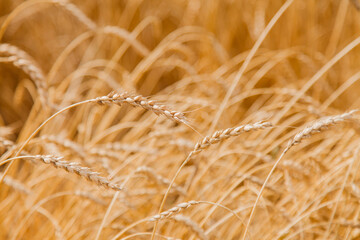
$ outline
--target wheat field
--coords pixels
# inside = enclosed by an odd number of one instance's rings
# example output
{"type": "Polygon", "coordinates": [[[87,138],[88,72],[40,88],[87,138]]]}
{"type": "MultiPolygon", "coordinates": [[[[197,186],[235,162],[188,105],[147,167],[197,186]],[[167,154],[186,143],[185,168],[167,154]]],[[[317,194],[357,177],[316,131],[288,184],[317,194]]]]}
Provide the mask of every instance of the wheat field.
{"type": "Polygon", "coordinates": [[[360,239],[360,60],[360,1],[354,0],[142,0],[70,0],[0,0],[0,239],[148,239],[255,240],[360,239]]]}

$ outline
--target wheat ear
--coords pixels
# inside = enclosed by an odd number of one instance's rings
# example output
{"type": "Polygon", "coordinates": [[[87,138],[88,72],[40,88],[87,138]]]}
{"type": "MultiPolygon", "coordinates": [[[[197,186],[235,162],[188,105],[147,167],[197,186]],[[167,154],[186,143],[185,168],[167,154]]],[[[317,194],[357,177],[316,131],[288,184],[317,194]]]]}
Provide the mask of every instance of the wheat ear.
{"type": "Polygon", "coordinates": [[[192,158],[190,157],[199,153],[205,149],[209,148],[211,145],[216,144],[224,140],[234,136],[237,136],[245,132],[256,131],[256,130],[268,128],[274,126],[271,124],[273,123],[260,121],[253,124],[249,124],[243,125],[233,128],[229,128],[222,130],[217,131],[210,136],[207,136],[197,143],[192,151],[189,155],[186,161],[188,161],[192,158]]]}
{"type": "Polygon", "coordinates": [[[187,122],[183,114],[179,112],[175,111],[169,110],[169,108],[164,105],[158,104],[154,101],[153,100],[149,100],[143,96],[139,95],[134,96],[126,92],[119,93],[113,92],[106,96],[96,98],[95,101],[96,102],[100,104],[109,103],[114,103],[118,105],[125,103],[129,104],[136,107],[141,107],[145,109],[153,112],[158,115],[163,115],[170,119],[174,121],[183,123],[187,124],[187,122]]]}
{"type": "Polygon", "coordinates": [[[3,43],[5,44],[0,44],[0,55],[6,55],[4,62],[8,62],[12,64],[16,67],[20,69],[30,77],[34,82],[37,88],[40,98],[41,102],[45,105],[48,99],[47,92],[47,87],[44,75],[41,69],[37,65],[30,55],[24,51],[15,46],[9,44],[3,43]]]}
{"type": "Polygon", "coordinates": [[[287,151],[293,146],[300,143],[302,139],[307,138],[331,126],[344,121],[351,118],[355,112],[356,112],[360,111],[356,109],[357,110],[352,110],[346,113],[339,115],[332,116],[326,117],[315,122],[300,132],[295,135],[289,142],[287,146],[286,151],[287,151]]]}
{"type": "Polygon", "coordinates": [[[196,201],[191,201],[187,202],[181,203],[170,209],[154,216],[148,219],[148,221],[157,221],[172,217],[174,215],[185,209],[189,208],[191,206],[200,204],[202,202],[196,201]]]}
{"type": "Polygon", "coordinates": [[[98,185],[111,189],[118,191],[122,190],[122,189],[119,185],[112,183],[109,181],[104,177],[99,176],[99,172],[94,172],[89,168],[80,166],[78,163],[65,161],[64,162],[63,157],[58,157],[51,155],[35,155],[34,158],[41,161],[46,164],[50,164],[54,166],[56,168],[60,168],[66,170],[67,172],[74,173],[88,180],[88,181],[96,183],[98,185]]]}
{"type": "Polygon", "coordinates": [[[175,221],[183,224],[192,230],[192,231],[199,239],[203,240],[207,240],[209,239],[206,235],[203,229],[196,223],[188,217],[187,217],[183,215],[177,215],[171,218],[171,219],[175,221]]]}

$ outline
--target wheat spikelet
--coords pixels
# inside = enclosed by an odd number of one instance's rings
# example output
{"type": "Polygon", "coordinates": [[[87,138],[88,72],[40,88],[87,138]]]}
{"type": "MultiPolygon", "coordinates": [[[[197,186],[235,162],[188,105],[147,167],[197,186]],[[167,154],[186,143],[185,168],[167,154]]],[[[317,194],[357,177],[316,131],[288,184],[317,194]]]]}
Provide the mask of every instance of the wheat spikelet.
{"type": "Polygon", "coordinates": [[[154,216],[148,219],[148,221],[158,221],[164,219],[169,218],[183,210],[190,207],[191,206],[200,204],[202,202],[196,201],[191,201],[187,202],[181,203],[170,209],[154,216]]]}
{"type": "Polygon", "coordinates": [[[58,157],[50,155],[35,155],[34,158],[41,161],[46,164],[50,164],[54,166],[56,168],[60,168],[66,170],[67,172],[74,173],[88,180],[88,181],[96,183],[98,185],[111,189],[118,191],[122,190],[122,188],[116,184],[112,183],[109,181],[104,177],[99,176],[99,172],[94,172],[90,169],[86,167],[79,166],[79,164],[74,162],[72,162],[64,161],[62,157],[58,157]]]}
{"type": "Polygon", "coordinates": [[[188,227],[196,234],[199,239],[204,240],[208,240],[208,238],[205,233],[204,231],[199,225],[189,218],[183,215],[175,215],[177,216],[173,216],[171,219],[175,220],[175,221],[183,224],[188,227]]]}
{"type": "Polygon", "coordinates": [[[41,69],[37,65],[30,55],[29,55],[24,51],[12,45],[4,43],[5,44],[0,44],[0,55],[5,55],[3,62],[8,62],[12,64],[16,67],[20,69],[30,77],[34,82],[36,86],[41,100],[44,106],[47,102],[48,98],[47,93],[47,87],[44,75],[41,69]]]}
{"type": "Polygon", "coordinates": [[[154,102],[156,101],[150,100],[140,95],[134,96],[126,92],[120,93],[113,92],[108,95],[96,98],[94,101],[100,104],[109,103],[114,103],[121,106],[121,104],[126,103],[136,107],[141,107],[145,109],[153,112],[158,115],[163,115],[172,120],[176,122],[179,122],[187,124],[187,122],[183,114],[179,112],[175,111],[169,110],[169,108],[164,105],[158,104],[154,102]]]}

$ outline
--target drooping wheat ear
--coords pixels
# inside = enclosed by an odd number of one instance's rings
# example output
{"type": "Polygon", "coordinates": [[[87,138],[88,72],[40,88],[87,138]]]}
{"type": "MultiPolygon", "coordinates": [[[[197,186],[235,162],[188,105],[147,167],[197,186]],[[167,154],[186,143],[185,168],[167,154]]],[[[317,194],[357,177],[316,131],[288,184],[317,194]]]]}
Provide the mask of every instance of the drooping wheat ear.
{"type": "MultiPolygon", "coordinates": [[[[31,193],[31,189],[30,189],[22,183],[19,181],[9,176],[5,176],[4,180],[3,182],[7,185],[13,188],[18,191],[26,194],[30,194],[31,193]]],[[[0,173],[0,178],[3,177],[3,173],[0,173]]]]}
{"type": "Polygon", "coordinates": [[[129,104],[136,107],[141,107],[145,109],[153,112],[158,115],[163,115],[170,119],[174,121],[183,123],[187,124],[186,118],[184,116],[181,112],[174,111],[170,110],[167,106],[159,104],[152,100],[148,100],[148,99],[140,95],[134,96],[126,92],[120,93],[113,92],[108,95],[96,98],[94,101],[100,104],[110,103],[114,103],[118,105],[125,103],[129,104]]]}
{"type": "MultiPolygon", "coordinates": [[[[138,167],[135,171],[135,175],[136,173],[140,173],[144,174],[157,183],[165,186],[169,186],[170,182],[168,179],[156,173],[155,170],[149,167],[145,166],[140,166],[142,167],[138,167]]],[[[176,184],[174,184],[173,187],[177,192],[183,194],[181,195],[186,195],[186,191],[176,184]]]]}
{"type": "Polygon", "coordinates": [[[54,3],[57,4],[62,7],[66,10],[81,22],[88,28],[92,30],[95,29],[96,29],[97,25],[89,18],[75,5],[65,0],[53,0],[54,3]]]}
{"type": "Polygon", "coordinates": [[[28,54],[24,51],[12,45],[4,43],[5,44],[0,44],[0,55],[5,55],[3,62],[8,62],[20,69],[30,77],[34,82],[36,86],[41,100],[43,104],[46,104],[48,99],[47,92],[47,86],[44,75],[42,71],[35,62],[35,60],[28,54]]]}
{"type": "Polygon", "coordinates": [[[84,158],[86,155],[84,150],[82,146],[77,143],[72,141],[68,139],[62,138],[58,136],[52,135],[44,135],[40,137],[40,138],[46,142],[52,143],[67,149],[69,149],[76,153],[77,153],[82,157],[84,158]]]}
{"type": "Polygon", "coordinates": [[[202,202],[196,201],[191,201],[187,202],[181,203],[174,207],[166,211],[162,212],[161,213],[154,216],[148,219],[148,221],[158,221],[164,219],[169,218],[183,210],[188,208],[191,206],[200,204],[202,202]]]}
{"type": "Polygon", "coordinates": [[[340,122],[344,122],[345,120],[350,119],[352,118],[354,113],[360,111],[356,109],[357,110],[352,110],[346,113],[340,115],[330,116],[319,120],[315,122],[311,125],[307,127],[303,130],[295,135],[295,137],[291,139],[288,143],[287,147],[284,151],[286,152],[293,146],[300,143],[302,139],[307,138],[327,128],[340,122]]]}
{"type": "Polygon", "coordinates": [[[65,161],[64,162],[63,157],[58,157],[51,155],[35,155],[34,158],[41,161],[46,164],[50,164],[54,166],[56,168],[60,168],[65,170],[71,173],[74,173],[88,180],[88,181],[96,183],[98,185],[111,189],[118,191],[122,190],[122,189],[119,185],[112,183],[104,177],[98,176],[101,175],[97,172],[93,172],[90,168],[80,166],[78,163],[65,161]]]}
{"type": "Polygon", "coordinates": [[[196,223],[188,217],[185,216],[180,214],[173,217],[171,219],[175,220],[175,221],[183,224],[193,231],[193,232],[199,239],[204,240],[208,240],[208,238],[205,233],[203,229],[196,223]]]}

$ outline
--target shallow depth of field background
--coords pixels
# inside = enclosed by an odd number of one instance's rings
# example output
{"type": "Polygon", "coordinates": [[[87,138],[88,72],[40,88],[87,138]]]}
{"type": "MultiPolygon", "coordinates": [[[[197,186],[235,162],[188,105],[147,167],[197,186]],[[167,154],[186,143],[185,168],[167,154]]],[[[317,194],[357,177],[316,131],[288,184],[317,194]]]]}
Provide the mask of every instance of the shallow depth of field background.
{"type": "Polygon", "coordinates": [[[275,239],[360,239],[360,129],[359,114],[338,124],[329,126],[301,141],[284,155],[265,185],[265,180],[290,139],[317,120],[327,116],[338,115],[360,107],[360,4],[355,0],[239,0],[172,0],[101,0],[74,1],[28,0],[0,0],[0,112],[0,163],[15,156],[18,149],[37,127],[55,112],[72,104],[106,95],[113,91],[147,97],[185,115],[188,124],[172,121],[164,116],[125,103],[121,105],[88,103],[74,107],[53,118],[25,146],[20,155],[54,155],[90,168],[111,182],[123,186],[124,190],[116,191],[102,187],[75,174],[31,158],[18,159],[0,166],[0,239],[275,239]],[[216,131],[259,121],[270,121],[274,127],[244,133],[213,144],[192,157],[177,176],[161,209],[161,203],[172,179],[197,142],[216,131]],[[152,217],[174,207],[177,211],[156,221],[149,221],[152,217]],[[11,46],[15,46],[27,54],[10,53],[11,46]],[[259,200],[250,219],[250,213],[258,196],[259,200]]]}

